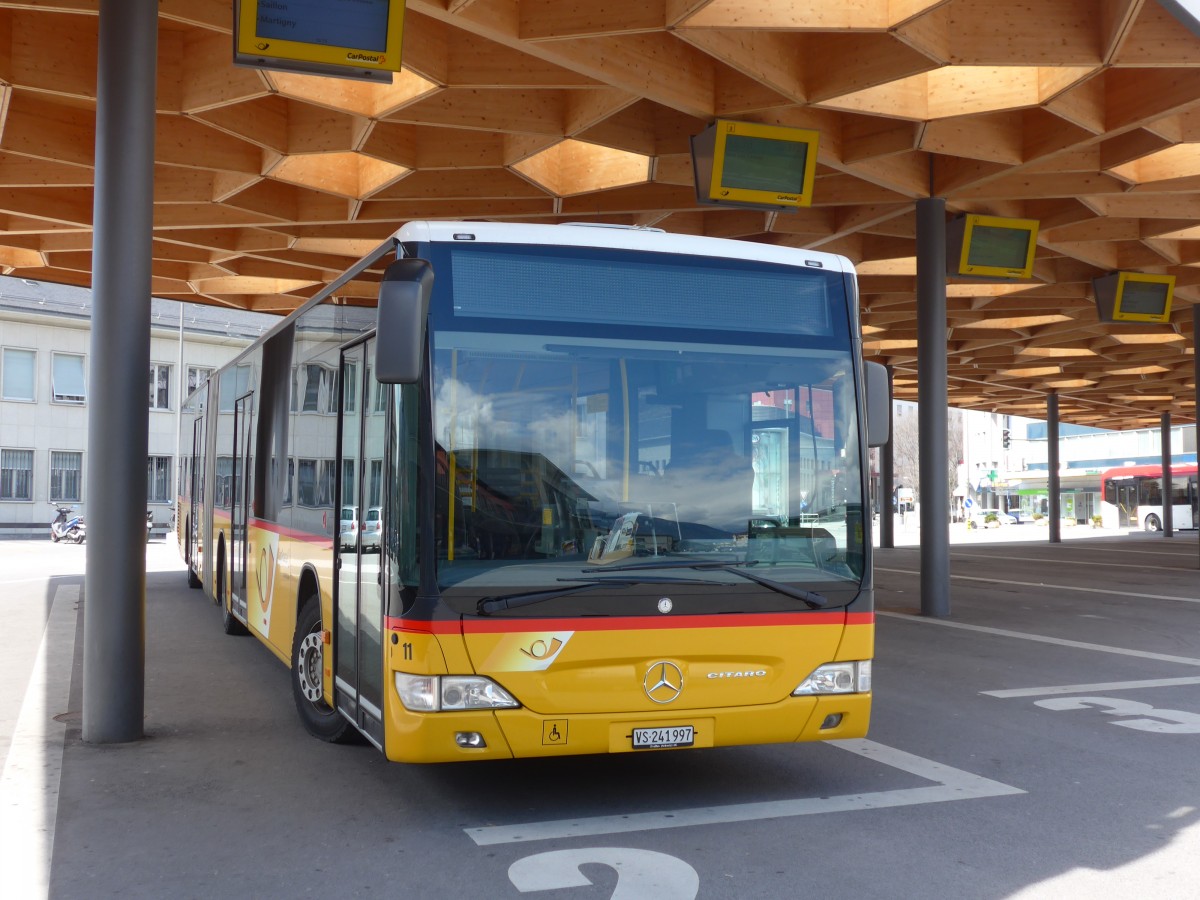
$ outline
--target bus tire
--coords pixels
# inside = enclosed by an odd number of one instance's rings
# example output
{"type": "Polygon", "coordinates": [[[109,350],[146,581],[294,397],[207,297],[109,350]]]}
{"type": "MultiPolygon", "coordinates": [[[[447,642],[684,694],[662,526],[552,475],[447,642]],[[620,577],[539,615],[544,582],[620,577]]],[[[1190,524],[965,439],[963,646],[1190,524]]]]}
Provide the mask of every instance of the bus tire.
{"type": "Polygon", "coordinates": [[[1147,532],[1156,532],[1161,531],[1162,527],[1159,519],[1155,514],[1151,514],[1146,517],[1144,525],[1144,530],[1147,532]]]}
{"type": "Polygon", "coordinates": [[[218,554],[218,566],[216,578],[216,590],[213,601],[221,605],[222,611],[222,627],[225,634],[232,636],[244,635],[248,633],[246,627],[232,615],[229,606],[229,601],[226,595],[226,578],[224,566],[224,545],[222,544],[218,554]]]}
{"type": "Polygon", "coordinates": [[[238,619],[232,613],[228,605],[224,605],[223,610],[222,625],[224,633],[231,636],[243,636],[249,634],[247,627],[238,619]]]}
{"type": "Polygon", "coordinates": [[[199,576],[194,572],[190,541],[191,533],[191,521],[189,516],[185,523],[185,534],[189,540],[184,544],[185,562],[187,567],[188,577],[187,583],[189,588],[197,589],[202,587],[202,582],[199,576]]]}
{"type": "Polygon", "coordinates": [[[213,596],[213,601],[215,605],[224,606],[225,600],[225,580],[226,582],[225,546],[223,536],[218,543],[218,547],[216,559],[215,582],[215,590],[213,596]]]}
{"type": "Polygon", "coordinates": [[[342,743],[353,739],[355,732],[349,721],[327,703],[323,695],[324,646],[319,597],[311,594],[303,603],[294,636],[291,660],[291,681],[296,708],[303,725],[310,735],[328,743],[342,743]]]}

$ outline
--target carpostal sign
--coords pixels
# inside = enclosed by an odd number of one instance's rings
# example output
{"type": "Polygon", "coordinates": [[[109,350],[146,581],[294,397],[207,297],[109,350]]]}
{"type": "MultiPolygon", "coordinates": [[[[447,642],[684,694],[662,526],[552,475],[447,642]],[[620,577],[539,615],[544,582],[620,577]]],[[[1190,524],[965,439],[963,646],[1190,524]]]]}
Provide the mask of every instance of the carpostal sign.
{"type": "Polygon", "coordinates": [[[345,67],[382,72],[394,72],[400,70],[404,0],[239,0],[235,5],[235,57],[238,61],[270,68],[275,60],[319,67],[345,67]]]}

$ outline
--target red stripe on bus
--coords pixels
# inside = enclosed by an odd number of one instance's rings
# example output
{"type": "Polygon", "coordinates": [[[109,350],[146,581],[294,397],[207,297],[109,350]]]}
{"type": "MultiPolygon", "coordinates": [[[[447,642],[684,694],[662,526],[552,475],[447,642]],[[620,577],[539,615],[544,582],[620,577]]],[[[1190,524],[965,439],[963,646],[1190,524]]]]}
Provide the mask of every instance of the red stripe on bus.
{"type": "Polygon", "coordinates": [[[320,535],[293,529],[265,520],[252,517],[249,521],[249,526],[278,534],[282,537],[297,540],[331,549],[333,545],[333,539],[326,535],[320,535]]]}

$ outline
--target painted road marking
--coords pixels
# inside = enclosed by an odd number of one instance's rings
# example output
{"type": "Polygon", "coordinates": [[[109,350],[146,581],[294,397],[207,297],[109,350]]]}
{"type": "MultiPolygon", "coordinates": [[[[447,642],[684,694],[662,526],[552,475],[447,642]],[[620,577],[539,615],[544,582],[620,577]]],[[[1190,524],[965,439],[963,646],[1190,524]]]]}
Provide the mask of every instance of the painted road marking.
{"type": "Polygon", "coordinates": [[[1162,654],[1117,647],[1096,644],[990,627],[955,622],[903,613],[893,613],[876,611],[876,616],[952,628],[1057,645],[1077,649],[1082,649],[1192,666],[1200,666],[1200,659],[1162,654]]]}
{"type": "Polygon", "coordinates": [[[478,846],[637,832],[695,826],[755,821],[867,809],[874,809],[1018,794],[1025,794],[1023,790],[865,739],[829,741],[830,745],[933,782],[932,786],[826,797],[793,799],[622,815],[589,817],[503,826],[468,828],[464,830],[478,846]]]}
{"type": "MultiPolygon", "coordinates": [[[[1157,599],[1183,602],[1200,603],[1200,597],[1185,597],[1140,593],[1067,585],[1048,584],[1044,582],[1022,582],[1000,577],[988,577],[957,575],[951,575],[951,580],[962,580],[1006,585],[1045,588],[1061,591],[1070,591],[1118,596],[1131,599],[1157,599]]],[[[884,568],[876,566],[874,571],[921,576],[919,571],[884,568]]]]}
{"type": "Polygon", "coordinates": [[[1075,697],[1057,697],[1034,701],[1036,706],[1051,710],[1076,710],[1097,709],[1107,715],[1133,717],[1122,721],[1114,721],[1109,724],[1141,731],[1163,734],[1200,734],[1200,715],[1190,711],[1154,707],[1150,704],[1125,698],[1113,698],[1090,696],[1075,697]]]}
{"type": "Polygon", "coordinates": [[[0,872],[4,872],[9,897],[43,898],[47,896],[55,830],[66,727],[52,718],[68,709],[80,585],[63,585],[56,588],[49,616],[0,779],[0,872]]]}
{"type": "Polygon", "coordinates": [[[1043,696],[1078,693],[1085,694],[1092,694],[1104,691],[1125,690],[1134,690],[1150,688],[1192,685],[1200,684],[1200,677],[1183,677],[1179,678],[1155,679],[1135,681],[1066,685],[979,692],[984,695],[1003,699],[1008,698],[1043,696]]]}
{"type": "MultiPolygon", "coordinates": [[[[954,553],[954,558],[974,559],[1006,560],[1041,563],[1045,563],[1053,565],[1078,565],[1092,567],[1102,566],[1135,569],[1141,569],[1152,568],[1157,571],[1196,571],[1195,566],[1185,567],[1178,567],[1158,565],[1151,566],[1127,563],[1036,557],[1001,555],[973,553],[954,553]]],[[[1182,554],[1158,554],[1161,555],[1182,556],[1182,554]]]]}
{"type": "Polygon", "coordinates": [[[611,898],[652,898],[656,900],[694,900],[699,891],[699,876],[691,865],[680,859],[660,852],[630,848],[572,848],[541,853],[517,860],[508,869],[509,880],[522,893],[592,886],[593,882],[582,872],[582,865],[605,865],[617,872],[618,880],[611,898]]]}

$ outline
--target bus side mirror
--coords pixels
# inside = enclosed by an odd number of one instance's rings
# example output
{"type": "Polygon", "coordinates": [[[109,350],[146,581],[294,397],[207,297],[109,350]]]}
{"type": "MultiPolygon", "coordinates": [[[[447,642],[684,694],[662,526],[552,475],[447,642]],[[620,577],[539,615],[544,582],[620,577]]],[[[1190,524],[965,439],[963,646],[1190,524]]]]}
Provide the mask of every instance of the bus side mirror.
{"type": "Polygon", "coordinates": [[[404,258],[392,262],[385,271],[379,292],[375,365],[375,377],[380,384],[413,384],[420,380],[426,337],[425,332],[434,275],[432,267],[427,260],[404,258]]]}
{"type": "Polygon", "coordinates": [[[877,447],[886,444],[890,437],[890,419],[891,399],[886,368],[882,364],[864,361],[864,376],[866,419],[868,446],[877,447]]]}

